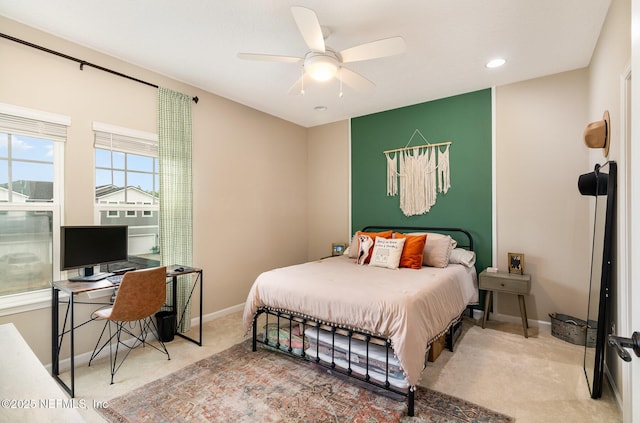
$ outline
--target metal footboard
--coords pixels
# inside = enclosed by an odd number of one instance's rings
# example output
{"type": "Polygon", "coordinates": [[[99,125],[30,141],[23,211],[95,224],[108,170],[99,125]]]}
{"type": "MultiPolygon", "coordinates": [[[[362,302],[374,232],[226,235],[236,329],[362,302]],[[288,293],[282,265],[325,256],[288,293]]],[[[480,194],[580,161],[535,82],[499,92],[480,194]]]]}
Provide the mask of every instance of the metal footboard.
{"type": "Polygon", "coordinates": [[[258,343],[262,344],[288,354],[299,357],[329,369],[406,398],[409,416],[414,416],[414,398],[415,392],[409,387],[405,389],[393,386],[389,380],[390,369],[389,358],[393,351],[390,343],[387,339],[356,330],[337,327],[328,323],[294,313],[275,310],[265,307],[258,310],[253,319],[252,350],[256,352],[258,343]],[[376,381],[371,375],[371,362],[369,354],[371,343],[385,347],[384,382],[376,381]],[[364,368],[364,375],[352,370],[352,342],[355,338],[365,342],[366,350],[364,368]],[[348,343],[346,354],[347,369],[345,369],[336,365],[336,335],[346,336],[348,343]],[[320,358],[320,331],[325,331],[331,333],[331,362],[326,362],[320,358]],[[307,355],[305,351],[306,341],[305,329],[312,327],[316,331],[317,337],[315,357],[307,355]],[[293,326],[302,324],[301,336],[302,340],[302,347],[299,352],[293,345],[293,326]],[[258,338],[258,319],[263,313],[266,319],[265,326],[265,335],[262,340],[258,338]],[[275,340],[270,340],[268,334],[270,316],[274,319],[277,327],[275,340]],[[280,339],[280,328],[288,326],[289,339],[280,339]]]}

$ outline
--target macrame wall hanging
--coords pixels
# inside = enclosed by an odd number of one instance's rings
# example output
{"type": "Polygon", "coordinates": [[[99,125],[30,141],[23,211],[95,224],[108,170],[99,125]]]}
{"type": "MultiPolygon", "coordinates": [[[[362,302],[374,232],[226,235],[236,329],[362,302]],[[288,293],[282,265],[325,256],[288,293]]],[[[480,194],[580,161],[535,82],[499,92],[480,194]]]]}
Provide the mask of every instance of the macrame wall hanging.
{"type": "Polygon", "coordinates": [[[400,196],[400,208],[406,216],[420,215],[428,212],[435,203],[438,192],[446,194],[451,186],[450,177],[449,154],[449,147],[453,142],[446,142],[430,144],[418,129],[416,129],[405,147],[391,150],[384,151],[387,164],[387,196],[400,196]],[[413,147],[408,147],[417,134],[424,140],[425,144],[413,147]]]}

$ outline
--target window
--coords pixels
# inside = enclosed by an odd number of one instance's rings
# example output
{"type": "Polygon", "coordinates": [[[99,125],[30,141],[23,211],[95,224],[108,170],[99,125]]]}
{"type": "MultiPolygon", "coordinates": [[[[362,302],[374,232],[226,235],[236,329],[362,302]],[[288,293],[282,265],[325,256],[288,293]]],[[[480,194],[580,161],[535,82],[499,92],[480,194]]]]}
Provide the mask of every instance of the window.
{"type": "Polygon", "coordinates": [[[144,260],[160,261],[157,248],[159,237],[158,211],[159,205],[159,176],[157,146],[157,135],[111,125],[94,122],[95,146],[95,202],[97,224],[123,224],[129,226],[129,253],[131,261],[144,260]]]}
{"type": "Polygon", "coordinates": [[[0,308],[6,309],[5,297],[11,294],[11,304],[34,302],[28,298],[16,301],[15,294],[26,295],[36,294],[34,298],[43,298],[38,292],[49,294],[50,280],[60,279],[58,249],[53,247],[58,243],[63,180],[62,158],[67,126],[71,123],[68,117],[0,103],[0,298],[0,308]]]}

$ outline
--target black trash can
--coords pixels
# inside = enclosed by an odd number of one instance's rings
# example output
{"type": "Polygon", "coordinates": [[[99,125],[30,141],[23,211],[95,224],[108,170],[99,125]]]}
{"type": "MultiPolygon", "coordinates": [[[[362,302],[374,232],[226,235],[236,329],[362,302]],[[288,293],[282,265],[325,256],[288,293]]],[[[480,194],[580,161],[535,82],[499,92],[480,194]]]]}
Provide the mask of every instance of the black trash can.
{"type": "Polygon", "coordinates": [[[176,322],[176,316],[174,312],[170,311],[160,311],[155,314],[157,321],[158,330],[160,339],[163,342],[171,342],[174,338],[176,322]]]}

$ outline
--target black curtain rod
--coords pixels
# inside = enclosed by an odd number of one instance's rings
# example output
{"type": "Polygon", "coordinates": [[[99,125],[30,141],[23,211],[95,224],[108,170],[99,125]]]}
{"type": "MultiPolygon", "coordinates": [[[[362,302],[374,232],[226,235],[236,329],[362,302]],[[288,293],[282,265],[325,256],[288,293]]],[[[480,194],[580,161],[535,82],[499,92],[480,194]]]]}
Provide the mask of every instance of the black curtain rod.
{"type": "MultiPolygon", "coordinates": [[[[25,41],[0,32],[0,37],[16,42],[23,45],[27,46],[76,62],[80,64],[80,70],[83,70],[84,66],[88,66],[96,69],[122,77],[151,87],[158,88],[158,85],[150,83],[146,81],[112,70],[65,54],[25,41]]],[[[196,96],[191,99],[197,104],[199,100],[197,96],[196,96]]]]}

